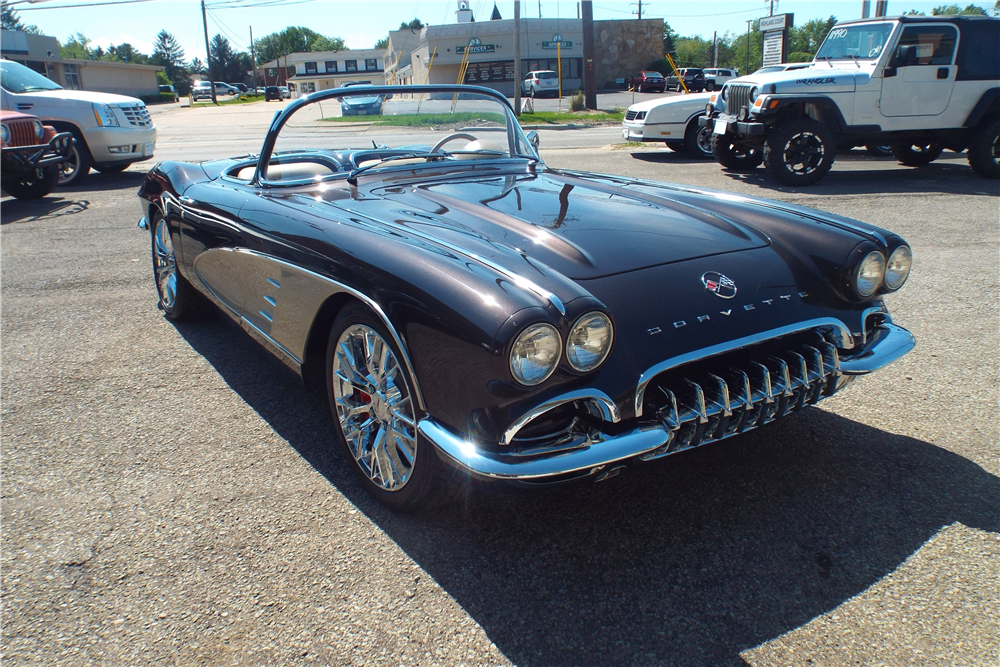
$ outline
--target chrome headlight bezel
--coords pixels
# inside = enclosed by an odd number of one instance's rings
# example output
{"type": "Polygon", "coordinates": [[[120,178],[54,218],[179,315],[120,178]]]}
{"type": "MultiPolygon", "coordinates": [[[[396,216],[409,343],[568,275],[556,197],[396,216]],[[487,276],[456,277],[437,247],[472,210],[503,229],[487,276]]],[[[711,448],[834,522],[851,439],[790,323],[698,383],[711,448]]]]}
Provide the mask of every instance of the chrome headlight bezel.
{"type": "MultiPolygon", "coordinates": [[[[566,355],[569,365],[577,372],[585,373],[593,371],[600,367],[608,358],[614,342],[614,328],[610,319],[605,313],[598,311],[590,311],[580,316],[571,329],[566,342],[566,355]],[[574,343],[582,333],[582,328],[587,327],[596,322],[600,328],[607,331],[607,338],[597,354],[588,360],[581,360],[581,353],[582,345],[574,343]]],[[[583,354],[593,354],[591,351],[583,354]]]]}
{"type": "Polygon", "coordinates": [[[44,127],[41,121],[37,119],[33,121],[34,130],[36,138],[40,140],[44,137],[45,132],[44,127]]]}
{"type": "Polygon", "coordinates": [[[120,125],[112,107],[107,104],[93,103],[93,112],[99,126],[104,127],[119,127],[120,125]]]}
{"type": "Polygon", "coordinates": [[[9,127],[5,124],[0,124],[0,137],[4,144],[9,144],[11,140],[11,133],[9,127]]]}
{"type": "Polygon", "coordinates": [[[863,259],[859,262],[852,275],[852,286],[855,292],[863,299],[868,299],[874,296],[883,285],[886,264],[884,255],[879,250],[872,250],[865,255],[863,259]]]}
{"type": "Polygon", "coordinates": [[[884,278],[883,277],[884,286],[887,291],[894,292],[900,289],[906,282],[912,268],[912,250],[907,244],[901,244],[893,250],[886,262],[884,278]]]}
{"type": "Polygon", "coordinates": [[[522,385],[531,387],[539,385],[550,377],[556,369],[561,359],[563,346],[561,336],[555,327],[547,323],[542,322],[530,325],[523,330],[515,339],[512,345],[508,363],[510,371],[514,379],[522,385]],[[543,351],[549,355],[547,360],[543,358],[534,361],[528,358],[532,348],[537,348],[544,346],[548,349],[543,351]],[[527,364],[534,364],[537,372],[530,374],[525,372],[527,364]]]}

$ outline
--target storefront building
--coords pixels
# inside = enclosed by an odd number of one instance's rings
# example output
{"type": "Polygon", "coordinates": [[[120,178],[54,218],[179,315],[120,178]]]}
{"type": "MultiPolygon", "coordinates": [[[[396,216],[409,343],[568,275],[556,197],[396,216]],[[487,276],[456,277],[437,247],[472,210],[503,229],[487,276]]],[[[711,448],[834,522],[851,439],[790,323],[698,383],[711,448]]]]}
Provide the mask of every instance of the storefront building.
{"type": "Polygon", "coordinates": [[[381,49],[368,49],[364,50],[347,50],[332,52],[295,52],[263,65],[264,85],[287,85],[294,91],[292,95],[302,95],[321,90],[339,87],[345,83],[356,82],[369,82],[375,84],[382,84],[384,80],[385,51],[381,49]]]}

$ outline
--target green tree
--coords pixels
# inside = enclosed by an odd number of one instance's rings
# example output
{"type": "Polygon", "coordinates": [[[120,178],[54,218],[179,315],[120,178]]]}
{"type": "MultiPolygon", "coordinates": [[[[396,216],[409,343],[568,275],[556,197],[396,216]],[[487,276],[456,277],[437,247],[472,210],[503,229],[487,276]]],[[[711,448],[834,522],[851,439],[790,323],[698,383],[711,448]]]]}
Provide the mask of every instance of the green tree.
{"type": "Polygon", "coordinates": [[[14,9],[10,7],[7,0],[0,0],[0,27],[6,30],[15,31],[20,31],[35,34],[42,34],[37,26],[24,24],[14,9]]]}
{"type": "Polygon", "coordinates": [[[663,39],[664,53],[672,55],[676,53],[676,49],[675,42],[679,36],[677,32],[673,30],[667,21],[663,21],[663,39]]]}
{"type": "MultiPolygon", "coordinates": [[[[138,51],[130,44],[126,42],[119,45],[110,45],[101,60],[112,61],[136,64],[148,64],[150,60],[149,56],[138,51]]],[[[96,60],[96,54],[92,55],[96,60]]]]}
{"type": "Polygon", "coordinates": [[[745,33],[739,33],[732,41],[731,59],[725,62],[720,62],[721,66],[737,69],[744,75],[753,72],[761,66],[762,58],[762,48],[763,36],[758,29],[758,24],[755,20],[752,25],[752,31],[749,36],[745,33]]]}
{"type": "Polygon", "coordinates": [[[925,13],[917,10],[912,9],[905,13],[906,16],[925,16],[925,13]]]}
{"type": "Polygon", "coordinates": [[[703,67],[708,66],[711,62],[712,43],[698,36],[692,37],[680,37],[675,40],[676,52],[675,61],[678,67],[703,67]]]}
{"type": "Polygon", "coordinates": [[[401,22],[399,29],[400,30],[408,29],[413,30],[419,30],[423,28],[425,24],[418,18],[414,18],[409,22],[401,22]]]}
{"type": "Polygon", "coordinates": [[[220,34],[216,34],[212,39],[210,43],[210,71],[215,80],[220,81],[231,81],[230,75],[234,69],[238,67],[238,57],[231,47],[227,39],[220,34]]]}
{"type": "Polygon", "coordinates": [[[827,19],[813,19],[800,26],[791,28],[789,38],[789,50],[792,55],[799,54],[806,54],[810,57],[799,60],[793,60],[790,56],[787,62],[806,62],[811,60],[822,44],[826,36],[837,22],[836,17],[831,16],[827,19]]]}
{"type": "Polygon", "coordinates": [[[956,15],[960,14],[967,15],[988,15],[985,9],[973,4],[969,4],[965,8],[961,8],[955,3],[950,5],[942,5],[934,8],[932,11],[932,16],[951,15],[956,15]]]}
{"type": "Polygon", "coordinates": [[[280,32],[273,33],[255,41],[255,47],[258,64],[262,64],[276,60],[288,54],[298,52],[337,51],[346,49],[346,45],[342,38],[324,36],[308,28],[297,26],[291,26],[280,32]]]}
{"type": "Polygon", "coordinates": [[[205,64],[198,58],[194,56],[190,62],[187,69],[190,74],[195,75],[203,75],[207,74],[207,68],[205,64]]]}
{"type": "Polygon", "coordinates": [[[388,46],[388,37],[379,40],[375,43],[374,48],[377,49],[386,49],[388,46]]]}
{"type": "Polygon", "coordinates": [[[62,58],[84,59],[87,60],[94,58],[93,50],[89,48],[90,40],[82,33],[79,32],[60,45],[60,54],[62,58]]]}
{"type": "Polygon", "coordinates": [[[177,39],[169,32],[162,30],[157,35],[151,60],[153,64],[163,66],[167,76],[172,82],[184,75],[185,54],[177,39]]]}

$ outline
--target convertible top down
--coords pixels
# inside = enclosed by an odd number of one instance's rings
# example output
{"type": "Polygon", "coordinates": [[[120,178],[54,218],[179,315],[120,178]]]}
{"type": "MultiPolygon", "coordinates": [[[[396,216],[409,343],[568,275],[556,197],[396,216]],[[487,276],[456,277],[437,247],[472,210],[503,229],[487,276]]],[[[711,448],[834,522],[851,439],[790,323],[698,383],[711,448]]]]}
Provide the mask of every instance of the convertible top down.
{"type": "Polygon", "coordinates": [[[506,99],[490,89],[467,86],[358,86],[323,91],[292,102],[276,114],[259,154],[207,163],[158,163],[141,185],[142,228],[149,230],[159,304],[170,319],[193,318],[212,302],[316,388],[325,387],[341,442],[362,482],[379,500],[396,509],[418,509],[448,489],[455,473],[541,484],[611,476],[627,463],[640,463],[744,432],[805,408],[908,352],[915,345],[910,333],[893,323],[882,298],[904,285],[912,256],[903,238],[871,225],[805,208],[697,188],[547,168],[537,153],[537,135],[522,132],[506,99]],[[379,116],[345,118],[352,97],[382,100],[379,116]]]}

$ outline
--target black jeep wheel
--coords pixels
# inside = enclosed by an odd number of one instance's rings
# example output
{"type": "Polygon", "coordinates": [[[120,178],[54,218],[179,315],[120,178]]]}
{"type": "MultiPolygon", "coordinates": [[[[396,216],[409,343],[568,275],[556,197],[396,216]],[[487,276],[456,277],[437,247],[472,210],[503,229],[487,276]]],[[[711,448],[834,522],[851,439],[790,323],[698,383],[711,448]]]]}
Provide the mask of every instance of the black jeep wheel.
{"type": "Polygon", "coordinates": [[[982,177],[996,179],[1000,178],[1000,116],[984,119],[973,131],[967,154],[967,158],[974,171],[982,177]]]}
{"type": "Polygon", "coordinates": [[[685,132],[684,147],[688,154],[695,158],[709,159],[713,157],[712,139],[713,135],[713,129],[711,124],[705,127],[699,127],[698,121],[701,116],[697,116],[689,122],[685,132]]]}
{"type": "Polygon", "coordinates": [[[800,118],[779,125],[772,130],[765,143],[764,150],[764,159],[767,170],[777,179],[786,185],[801,186],[814,184],[824,177],[830,169],[836,157],[835,136],[824,124],[809,118],[800,118]]]}
{"type": "Polygon", "coordinates": [[[751,172],[759,166],[763,160],[763,152],[757,148],[737,145],[731,135],[712,134],[711,143],[713,156],[725,169],[742,173],[751,172]]]}
{"type": "Polygon", "coordinates": [[[901,143],[892,144],[891,148],[892,154],[902,165],[917,167],[926,165],[932,162],[940,156],[943,151],[943,146],[935,142],[930,142],[923,144],[901,143]]]}
{"type": "Polygon", "coordinates": [[[60,171],[58,166],[54,166],[44,169],[36,169],[30,175],[4,182],[2,188],[17,199],[38,199],[46,196],[56,187],[60,171]]]}

